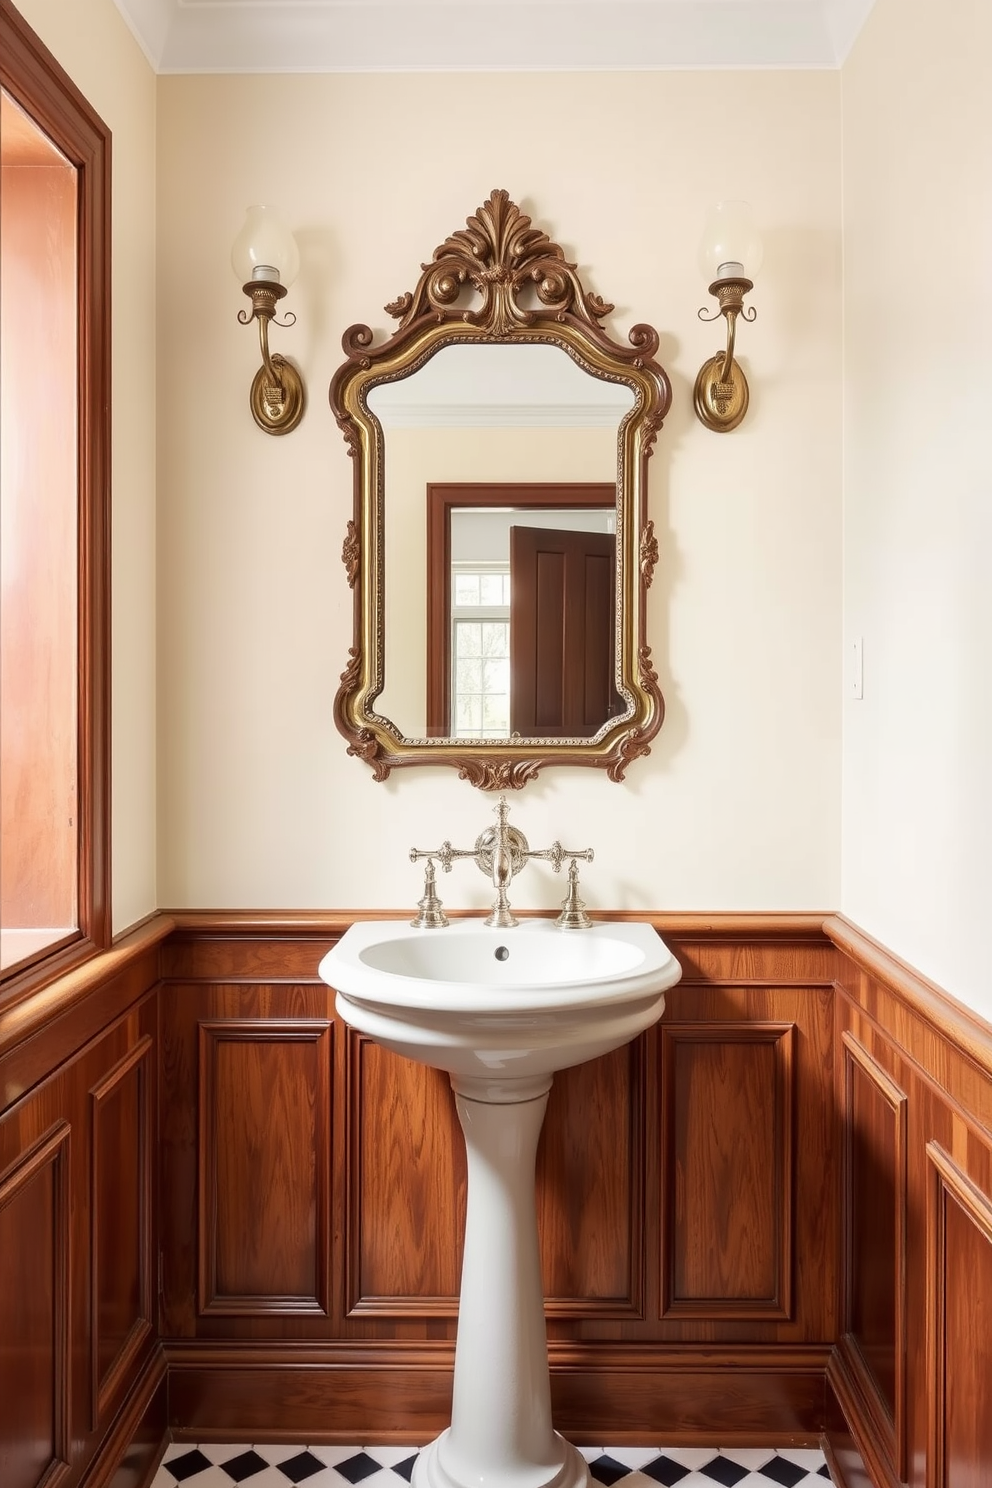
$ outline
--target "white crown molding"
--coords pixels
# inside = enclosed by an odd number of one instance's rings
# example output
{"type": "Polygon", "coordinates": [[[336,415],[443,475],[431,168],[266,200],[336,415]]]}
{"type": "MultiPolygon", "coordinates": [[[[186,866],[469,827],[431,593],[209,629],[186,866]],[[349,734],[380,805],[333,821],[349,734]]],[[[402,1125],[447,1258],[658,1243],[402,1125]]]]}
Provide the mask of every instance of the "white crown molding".
{"type": "Polygon", "coordinates": [[[761,68],[836,68],[843,62],[875,0],[114,0],[157,73],[351,72],[402,71],[584,71],[761,68]]]}

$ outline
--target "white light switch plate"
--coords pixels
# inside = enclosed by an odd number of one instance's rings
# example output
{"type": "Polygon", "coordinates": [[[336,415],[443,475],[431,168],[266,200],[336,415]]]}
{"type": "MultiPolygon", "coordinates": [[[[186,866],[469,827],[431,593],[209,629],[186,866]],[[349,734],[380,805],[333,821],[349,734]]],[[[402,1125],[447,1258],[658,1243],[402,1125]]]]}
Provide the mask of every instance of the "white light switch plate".
{"type": "Polygon", "coordinates": [[[852,643],[850,696],[857,701],[863,699],[863,637],[856,637],[852,643]]]}

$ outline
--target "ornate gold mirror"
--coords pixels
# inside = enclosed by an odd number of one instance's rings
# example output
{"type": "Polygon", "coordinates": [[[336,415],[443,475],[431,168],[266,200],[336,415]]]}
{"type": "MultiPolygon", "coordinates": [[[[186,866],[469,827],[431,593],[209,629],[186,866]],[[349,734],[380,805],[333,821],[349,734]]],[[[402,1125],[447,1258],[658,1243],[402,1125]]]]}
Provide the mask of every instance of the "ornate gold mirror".
{"type": "Polygon", "coordinates": [[[400,326],[379,348],[366,325],[351,326],[342,339],[347,359],[331,381],[330,403],[355,462],[354,509],[341,554],[354,595],[354,642],[335,702],[335,717],[351,753],[367,761],[379,781],[400,766],[446,764],[483,789],[519,788],[548,764],[598,766],[620,781],[630,760],[646,753],[663,720],[664,704],[645,638],[646,597],[659,551],[647,510],[647,461],[672,395],[667,375],[654,359],[659,336],[648,324],[631,328],[628,347],[613,341],[601,323],[614,307],[586,289],[561,249],[499,189],[424,264],[416,289],[385,307],[400,326]]]}

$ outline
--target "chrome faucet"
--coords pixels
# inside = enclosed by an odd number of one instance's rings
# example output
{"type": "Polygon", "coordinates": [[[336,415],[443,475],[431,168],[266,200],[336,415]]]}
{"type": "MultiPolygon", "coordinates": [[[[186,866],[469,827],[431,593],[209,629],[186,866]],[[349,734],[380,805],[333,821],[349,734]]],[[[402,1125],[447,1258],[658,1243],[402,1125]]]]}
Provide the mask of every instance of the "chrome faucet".
{"type": "Polygon", "coordinates": [[[440,863],[443,872],[450,872],[455,859],[472,858],[481,871],[489,877],[496,891],[496,898],[485,924],[497,928],[511,928],[520,923],[512,913],[508,900],[508,890],[514,876],[532,859],[548,860],[557,874],[565,861],[569,861],[569,891],[556,923],[565,928],[584,928],[591,923],[577,894],[578,882],[577,860],[593,861],[594,849],[567,850],[557,840],[548,849],[532,850],[520,829],[507,824],[508,808],[505,797],[501,796],[495,809],[497,824],[486,829],[479,835],[472,849],[455,849],[447,839],[438,850],[410,849],[410,860],[428,859],[424,896],[419,905],[420,913],[412,923],[422,928],[436,928],[448,923],[435,891],[434,862],[440,863]]]}

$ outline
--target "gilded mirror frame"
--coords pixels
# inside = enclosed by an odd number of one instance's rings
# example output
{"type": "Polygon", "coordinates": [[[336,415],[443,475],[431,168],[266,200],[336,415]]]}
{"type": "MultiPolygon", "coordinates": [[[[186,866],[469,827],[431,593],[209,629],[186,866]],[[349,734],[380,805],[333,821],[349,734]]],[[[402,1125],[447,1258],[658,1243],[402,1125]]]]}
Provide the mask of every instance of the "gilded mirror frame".
{"type": "Polygon", "coordinates": [[[353,594],[354,639],[335,700],[334,717],[351,754],[367,762],[378,781],[400,767],[445,765],[484,790],[517,789],[552,764],[604,768],[611,780],[621,781],[630,762],[647,752],[664,719],[664,701],[646,640],[646,603],[659,549],[647,513],[647,463],[671,399],[670,379],[654,359],[659,337],[651,325],[637,324],[629,331],[629,347],[614,340],[601,324],[615,307],[586,289],[562,249],[524,215],[504,190],[498,190],[434,251],[415,288],[385,307],[400,325],[378,348],[368,325],[353,325],[342,336],[346,360],[331,380],[330,404],[354,462],[354,514],[348,525],[341,555],[353,594]],[[617,442],[616,605],[614,661],[617,690],[629,705],[590,738],[409,739],[374,706],[385,685],[385,447],[382,426],[366,400],[374,386],[410,376],[446,345],[511,343],[556,345],[592,377],[629,386],[635,403],[620,423],[617,442]]]}

